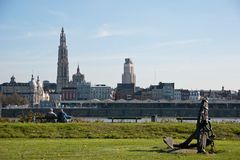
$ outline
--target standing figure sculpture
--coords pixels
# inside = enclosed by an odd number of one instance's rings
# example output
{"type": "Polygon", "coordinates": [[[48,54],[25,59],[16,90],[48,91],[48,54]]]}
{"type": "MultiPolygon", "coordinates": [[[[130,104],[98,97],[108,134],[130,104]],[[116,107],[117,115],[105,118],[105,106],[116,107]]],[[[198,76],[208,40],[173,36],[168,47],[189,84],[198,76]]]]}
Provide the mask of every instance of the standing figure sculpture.
{"type": "MultiPolygon", "coordinates": [[[[208,127],[208,125],[210,122],[208,116],[208,103],[207,99],[203,99],[201,103],[201,107],[199,111],[197,125],[197,143],[197,149],[198,153],[206,152],[205,149],[205,148],[207,145],[207,141],[209,138],[208,132],[211,131],[211,128],[208,127]]],[[[211,143],[211,141],[208,142],[211,143]]]]}
{"type": "Polygon", "coordinates": [[[183,142],[179,144],[174,144],[172,138],[168,137],[163,139],[164,143],[166,143],[170,148],[175,149],[181,149],[197,147],[197,152],[200,153],[204,153],[206,152],[205,149],[206,146],[211,145],[213,151],[214,142],[214,140],[213,142],[215,136],[212,130],[208,115],[208,102],[207,98],[203,98],[201,102],[200,110],[199,110],[196,127],[195,131],[183,142]],[[197,139],[197,144],[190,144],[193,139],[197,139]]]}

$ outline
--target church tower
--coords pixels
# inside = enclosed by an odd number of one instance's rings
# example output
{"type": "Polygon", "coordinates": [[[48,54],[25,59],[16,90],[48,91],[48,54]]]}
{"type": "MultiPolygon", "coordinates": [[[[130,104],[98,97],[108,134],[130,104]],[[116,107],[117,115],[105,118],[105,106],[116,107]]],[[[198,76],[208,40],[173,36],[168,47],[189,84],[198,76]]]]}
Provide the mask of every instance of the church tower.
{"type": "Polygon", "coordinates": [[[62,28],[60,36],[60,44],[58,49],[58,53],[57,74],[57,92],[60,93],[61,93],[63,87],[67,87],[69,82],[69,69],[68,64],[69,66],[68,59],[68,52],[66,42],[66,37],[64,31],[64,29],[62,28]]]}

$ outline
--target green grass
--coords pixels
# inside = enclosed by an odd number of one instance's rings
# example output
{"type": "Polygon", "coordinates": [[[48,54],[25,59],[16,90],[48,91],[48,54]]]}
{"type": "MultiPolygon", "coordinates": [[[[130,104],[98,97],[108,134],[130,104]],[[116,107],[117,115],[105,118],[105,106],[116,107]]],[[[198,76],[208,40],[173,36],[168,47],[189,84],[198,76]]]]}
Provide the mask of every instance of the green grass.
{"type": "Polygon", "coordinates": [[[0,160],[26,159],[55,159],[90,160],[147,160],[162,159],[160,160],[169,159],[177,160],[200,159],[217,159],[221,160],[228,159],[239,159],[240,155],[240,141],[225,141],[223,140],[215,142],[216,148],[217,153],[208,155],[188,153],[189,154],[177,153],[166,153],[167,149],[165,145],[162,141],[162,139],[47,139],[49,138],[41,139],[20,139],[13,138],[11,139],[0,139],[0,160]]]}
{"type": "Polygon", "coordinates": [[[175,137],[173,139],[183,139],[181,141],[190,135],[195,130],[195,124],[189,123],[104,123],[89,123],[85,122],[77,123],[60,124],[56,123],[12,123],[2,122],[0,125],[0,160],[25,159],[65,159],[102,160],[123,160],[127,159],[132,160],[172,159],[176,160],[199,159],[239,159],[240,155],[240,123],[215,123],[212,125],[218,139],[215,143],[216,149],[216,154],[203,155],[199,154],[167,153],[167,147],[162,141],[162,137],[167,136],[175,137]]]}
{"type": "MultiPolygon", "coordinates": [[[[0,138],[108,138],[113,139],[136,138],[161,138],[165,136],[169,136],[173,137],[177,139],[183,139],[188,137],[195,129],[195,124],[191,123],[172,123],[174,122],[166,123],[101,123],[103,122],[93,123],[82,122],[80,123],[69,123],[65,124],[53,123],[0,123],[0,138]]],[[[216,138],[220,140],[228,139],[229,140],[240,140],[240,123],[212,123],[213,129],[217,136],[216,138]]]]}

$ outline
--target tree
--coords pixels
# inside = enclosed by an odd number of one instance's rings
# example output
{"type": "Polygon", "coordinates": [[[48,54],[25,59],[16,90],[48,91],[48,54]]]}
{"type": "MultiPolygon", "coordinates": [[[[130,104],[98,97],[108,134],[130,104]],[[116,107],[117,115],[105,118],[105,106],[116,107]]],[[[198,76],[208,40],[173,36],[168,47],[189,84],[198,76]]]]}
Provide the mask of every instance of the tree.
{"type": "Polygon", "coordinates": [[[4,106],[6,101],[6,97],[1,91],[0,93],[0,107],[1,105],[4,106]]]}
{"type": "Polygon", "coordinates": [[[15,92],[11,95],[9,96],[7,96],[2,93],[0,93],[0,102],[2,105],[4,107],[8,105],[22,105],[29,104],[28,100],[24,97],[21,96],[15,92]]]}

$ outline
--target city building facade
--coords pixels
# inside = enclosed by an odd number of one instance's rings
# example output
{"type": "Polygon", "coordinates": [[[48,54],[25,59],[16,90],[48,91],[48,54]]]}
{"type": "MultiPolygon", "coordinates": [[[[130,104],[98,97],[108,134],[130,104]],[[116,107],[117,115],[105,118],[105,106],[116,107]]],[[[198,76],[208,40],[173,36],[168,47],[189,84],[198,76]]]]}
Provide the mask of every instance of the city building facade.
{"type": "Polygon", "coordinates": [[[90,92],[91,84],[90,82],[86,82],[85,80],[85,76],[80,71],[79,66],[77,67],[77,71],[72,77],[72,81],[69,82],[69,87],[75,87],[76,89],[76,100],[86,100],[90,99],[90,92]]]}
{"type": "Polygon", "coordinates": [[[46,92],[50,94],[52,93],[56,93],[57,91],[57,87],[56,83],[51,83],[47,80],[44,80],[43,83],[43,88],[44,92],[46,92]]]}
{"type": "Polygon", "coordinates": [[[165,83],[159,82],[159,84],[157,85],[152,85],[151,84],[150,89],[152,92],[152,99],[155,100],[165,99],[166,100],[173,100],[174,98],[174,83],[165,83]]]}
{"type": "Polygon", "coordinates": [[[62,90],[62,100],[65,101],[72,100],[76,100],[76,88],[74,87],[63,87],[62,90]]]}
{"type": "Polygon", "coordinates": [[[112,99],[113,97],[113,92],[111,87],[107,86],[104,84],[97,84],[99,85],[92,86],[90,90],[90,99],[97,99],[101,100],[112,99]]]}
{"type": "Polygon", "coordinates": [[[39,104],[41,100],[49,100],[49,98],[48,94],[44,92],[42,85],[40,82],[39,76],[38,76],[36,81],[35,82],[34,78],[32,74],[31,80],[27,83],[20,83],[15,81],[15,77],[13,75],[11,78],[10,82],[4,83],[2,85],[2,93],[7,96],[9,96],[13,94],[14,93],[16,93],[23,97],[24,97],[28,100],[30,105],[35,106],[39,104]]]}
{"type": "Polygon", "coordinates": [[[181,89],[181,100],[186,101],[184,100],[189,100],[190,95],[190,91],[187,89],[181,89]]]}
{"type": "Polygon", "coordinates": [[[174,94],[174,99],[180,101],[181,99],[181,90],[179,89],[175,89],[174,94]]]}
{"type": "Polygon", "coordinates": [[[196,90],[190,90],[189,93],[190,91],[189,100],[194,101],[199,101],[201,96],[200,95],[200,91],[196,90]]]}
{"type": "Polygon", "coordinates": [[[116,100],[122,99],[129,100],[134,99],[135,88],[135,84],[133,83],[118,83],[117,85],[115,97],[116,100]]]}
{"type": "Polygon", "coordinates": [[[135,99],[140,100],[147,100],[152,99],[152,91],[148,88],[146,89],[142,89],[138,91],[135,92],[134,97],[135,99]]]}
{"type": "MultiPolygon", "coordinates": [[[[183,101],[190,100],[190,91],[187,89],[176,89],[174,95],[175,100],[182,100],[183,101]]],[[[194,98],[194,95],[193,96],[194,98]]]]}

